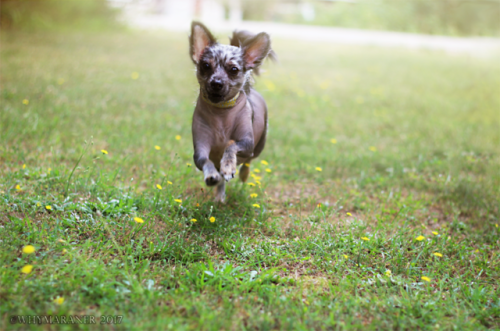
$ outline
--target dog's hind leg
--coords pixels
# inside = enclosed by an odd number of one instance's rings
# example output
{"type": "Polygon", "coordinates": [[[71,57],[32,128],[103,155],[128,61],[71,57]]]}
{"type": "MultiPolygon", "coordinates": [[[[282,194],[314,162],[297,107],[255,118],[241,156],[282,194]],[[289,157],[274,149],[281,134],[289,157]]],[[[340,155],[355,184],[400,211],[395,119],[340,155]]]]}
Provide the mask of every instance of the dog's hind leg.
{"type": "Polygon", "coordinates": [[[223,180],[221,180],[217,186],[216,189],[216,194],[215,201],[218,202],[224,203],[225,201],[225,181],[223,180]]]}
{"type": "Polygon", "coordinates": [[[243,162],[239,170],[239,176],[240,180],[244,183],[248,178],[248,176],[250,172],[250,163],[252,159],[250,158],[246,160],[245,160],[244,164],[243,162]]]}

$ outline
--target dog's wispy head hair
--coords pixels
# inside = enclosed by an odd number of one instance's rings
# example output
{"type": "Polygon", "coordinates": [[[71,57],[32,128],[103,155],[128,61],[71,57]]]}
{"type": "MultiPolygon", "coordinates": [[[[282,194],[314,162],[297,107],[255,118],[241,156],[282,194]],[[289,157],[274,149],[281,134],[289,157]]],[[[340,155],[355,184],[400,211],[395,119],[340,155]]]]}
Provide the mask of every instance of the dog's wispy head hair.
{"type": "Polygon", "coordinates": [[[230,45],[219,44],[210,31],[201,23],[197,22],[193,22],[191,26],[191,34],[189,38],[190,46],[190,55],[197,68],[197,78],[200,85],[201,93],[205,94],[209,100],[216,103],[230,99],[242,90],[248,93],[252,79],[250,74],[254,71],[257,75],[260,66],[266,57],[276,58],[275,54],[271,49],[270,38],[268,34],[263,32],[255,35],[245,31],[234,31],[232,38],[230,40],[230,45]]]}

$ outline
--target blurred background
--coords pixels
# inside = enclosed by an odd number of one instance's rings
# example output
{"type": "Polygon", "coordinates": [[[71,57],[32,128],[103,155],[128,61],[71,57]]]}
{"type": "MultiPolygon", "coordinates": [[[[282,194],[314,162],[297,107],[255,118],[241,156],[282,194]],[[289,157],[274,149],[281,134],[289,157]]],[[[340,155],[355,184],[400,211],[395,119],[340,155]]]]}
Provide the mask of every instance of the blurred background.
{"type": "Polygon", "coordinates": [[[354,28],[359,29],[381,30],[457,36],[498,36],[500,32],[500,1],[495,0],[265,0],[86,0],[1,0],[1,28],[48,29],[63,25],[77,27],[96,28],[116,24],[116,18],[123,24],[137,24],[184,29],[194,17],[213,24],[222,22],[238,24],[244,21],[259,21],[354,28]]]}

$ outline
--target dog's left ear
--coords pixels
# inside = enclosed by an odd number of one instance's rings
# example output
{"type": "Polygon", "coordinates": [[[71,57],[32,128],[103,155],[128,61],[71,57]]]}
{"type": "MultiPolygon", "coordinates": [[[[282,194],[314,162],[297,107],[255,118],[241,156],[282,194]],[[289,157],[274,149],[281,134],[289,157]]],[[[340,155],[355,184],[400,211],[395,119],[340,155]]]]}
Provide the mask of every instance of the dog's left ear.
{"type": "Polygon", "coordinates": [[[216,40],[208,29],[203,24],[199,22],[193,21],[191,25],[191,34],[189,38],[190,46],[190,55],[194,63],[197,64],[199,61],[206,47],[215,43],[216,43],[216,40]]]}
{"type": "Polygon", "coordinates": [[[259,67],[271,50],[270,40],[270,36],[265,32],[261,32],[252,38],[245,40],[241,47],[243,51],[245,64],[245,69],[255,69],[259,67]]]}

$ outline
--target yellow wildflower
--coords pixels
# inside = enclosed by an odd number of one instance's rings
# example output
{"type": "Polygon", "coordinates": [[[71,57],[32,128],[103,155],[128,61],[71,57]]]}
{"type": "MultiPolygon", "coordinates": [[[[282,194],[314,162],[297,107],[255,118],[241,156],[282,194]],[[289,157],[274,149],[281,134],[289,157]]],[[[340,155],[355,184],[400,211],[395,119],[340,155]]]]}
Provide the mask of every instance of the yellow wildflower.
{"type": "Polygon", "coordinates": [[[209,217],[211,218],[209,219],[211,223],[214,223],[215,221],[215,217],[211,216],[213,217],[209,217]]]}
{"type": "Polygon", "coordinates": [[[343,255],[344,258],[347,259],[348,259],[348,256],[347,255],[343,255]]]}
{"type": "MultiPolygon", "coordinates": [[[[256,184],[260,186],[261,184],[261,182],[260,181],[256,179],[255,182],[256,184]]],[[[260,180],[260,177],[259,178],[260,180]]]]}
{"type": "Polygon", "coordinates": [[[161,150],[161,147],[157,145],[156,144],[154,148],[157,150],[161,150]]]}
{"type": "Polygon", "coordinates": [[[438,232],[434,231],[433,230],[432,234],[437,235],[438,235],[438,232]]]}
{"type": "Polygon", "coordinates": [[[180,135],[176,135],[175,138],[177,140],[181,140],[181,136],[180,135]]]}
{"type": "Polygon", "coordinates": [[[322,170],[322,168],[320,167],[316,167],[315,170],[319,172],[323,171],[322,170]]]}
{"type": "Polygon", "coordinates": [[[421,241],[425,239],[425,237],[421,235],[419,236],[416,238],[414,238],[418,241],[421,241]]]}
{"type": "Polygon", "coordinates": [[[196,207],[199,207],[201,205],[198,203],[196,203],[196,207]]]}
{"type": "Polygon", "coordinates": [[[369,149],[370,151],[375,152],[377,151],[377,148],[374,146],[370,146],[369,149]]]}
{"type": "Polygon", "coordinates": [[[258,204],[253,204],[252,206],[256,208],[260,208],[260,205],[258,204]]]}
{"type": "Polygon", "coordinates": [[[182,200],[180,199],[174,199],[174,201],[178,203],[182,203],[182,200]]]}
{"type": "Polygon", "coordinates": [[[139,74],[138,72],[134,72],[131,74],[131,78],[135,80],[139,78],[139,74]]]}
{"type": "Polygon", "coordinates": [[[46,205],[48,206],[45,206],[46,210],[52,210],[52,207],[50,205],[46,205]]]}
{"type": "Polygon", "coordinates": [[[255,193],[251,193],[253,194],[250,194],[251,199],[252,198],[255,198],[259,195],[255,193]]]}
{"type": "Polygon", "coordinates": [[[347,212],[346,214],[347,216],[351,216],[353,215],[349,212],[347,212]]]}
{"type": "Polygon", "coordinates": [[[35,252],[35,247],[31,245],[28,245],[24,246],[22,250],[23,252],[23,253],[27,254],[31,254],[35,252]]]}
{"type": "Polygon", "coordinates": [[[389,276],[393,275],[392,274],[391,270],[386,270],[385,275],[389,276]]]}
{"type": "Polygon", "coordinates": [[[250,167],[250,163],[246,163],[244,164],[246,167],[250,167]]]}
{"type": "Polygon", "coordinates": [[[330,140],[332,144],[336,144],[337,143],[337,139],[334,139],[334,138],[330,140]]]}
{"type": "Polygon", "coordinates": [[[31,265],[27,265],[21,268],[21,272],[27,274],[31,273],[33,269],[33,266],[31,265]]]}
{"type": "Polygon", "coordinates": [[[265,171],[269,173],[273,172],[272,171],[271,169],[267,168],[265,171]]]}
{"type": "Polygon", "coordinates": [[[27,99],[23,99],[22,103],[25,105],[28,105],[29,104],[29,100],[27,99]]]}
{"type": "Polygon", "coordinates": [[[322,204],[320,203],[318,203],[317,206],[317,208],[321,208],[322,204]]]}
{"type": "Polygon", "coordinates": [[[423,276],[422,275],[421,279],[427,282],[430,282],[431,280],[429,277],[423,276]]]}
{"type": "Polygon", "coordinates": [[[53,300],[53,302],[59,305],[62,305],[64,301],[64,298],[62,297],[57,297],[57,298],[53,300]]]}
{"type": "Polygon", "coordinates": [[[190,163],[186,163],[187,166],[190,167],[193,165],[190,163]]]}
{"type": "Polygon", "coordinates": [[[248,185],[253,187],[256,185],[253,183],[248,183],[248,185]]]}
{"type": "Polygon", "coordinates": [[[174,184],[170,181],[167,181],[168,186],[169,185],[171,185],[174,184]]]}
{"type": "Polygon", "coordinates": [[[48,173],[49,175],[52,169],[49,167],[48,169],[48,173]]]}
{"type": "Polygon", "coordinates": [[[370,239],[367,237],[361,237],[361,239],[365,241],[369,241],[370,239]]]}
{"type": "Polygon", "coordinates": [[[67,252],[66,248],[65,250],[64,248],[62,251],[62,254],[66,254],[67,252]]]}
{"type": "Polygon", "coordinates": [[[162,190],[162,186],[159,184],[157,184],[156,187],[157,189],[162,190]]]}
{"type": "Polygon", "coordinates": [[[252,170],[256,173],[260,173],[260,171],[261,170],[257,169],[252,170]]]}
{"type": "Polygon", "coordinates": [[[15,186],[15,189],[19,191],[21,190],[21,188],[19,184],[15,186]]]}
{"type": "Polygon", "coordinates": [[[22,167],[22,169],[25,169],[26,168],[26,164],[23,164],[22,167]]]}
{"type": "Polygon", "coordinates": [[[137,223],[144,223],[144,220],[143,219],[138,217],[134,217],[134,221],[137,223]]]}
{"type": "Polygon", "coordinates": [[[432,254],[436,256],[438,257],[440,257],[444,256],[440,253],[436,252],[432,254]]]}
{"type": "Polygon", "coordinates": [[[36,204],[37,207],[40,207],[41,205],[40,201],[39,203],[38,201],[36,204]]]}
{"type": "Polygon", "coordinates": [[[107,155],[108,153],[108,151],[103,149],[101,150],[102,154],[103,154],[107,155]]]}
{"type": "Polygon", "coordinates": [[[193,218],[194,219],[189,220],[194,223],[198,221],[197,220],[193,218]]]}
{"type": "Polygon", "coordinates": [[[261,164],[262,164],[267,166],[269,163],[267,161],[263,160],[261,160],[261,164]]]}

